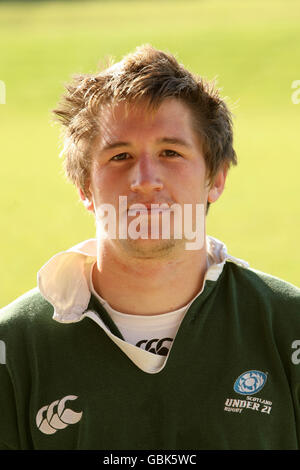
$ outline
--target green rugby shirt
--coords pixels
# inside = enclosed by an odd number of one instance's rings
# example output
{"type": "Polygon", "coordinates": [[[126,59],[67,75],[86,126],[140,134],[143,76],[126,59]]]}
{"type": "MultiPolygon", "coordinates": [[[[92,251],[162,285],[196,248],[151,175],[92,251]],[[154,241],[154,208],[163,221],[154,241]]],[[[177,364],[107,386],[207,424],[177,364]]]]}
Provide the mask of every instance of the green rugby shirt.
{"type": "MultiPolygon", "coordinates": [[[[300,289],[264,273],[226,262],[222,272],[216,281],[207,280],[203,291],[193,302],[183,320],[163,368],[158,373],[147,373],[137,366],[91,317],[85,316],[78,322],[63,324],[53,320],[53,307],[35,288],[2,310],[0,317],[0,345],[2,349],[0,371],[0,449],[148,449],[300,449],[300,289]]],[[[102,306],[92,299],[87,309],[92,310],[117,337],[120,333],[102,306]]]]}

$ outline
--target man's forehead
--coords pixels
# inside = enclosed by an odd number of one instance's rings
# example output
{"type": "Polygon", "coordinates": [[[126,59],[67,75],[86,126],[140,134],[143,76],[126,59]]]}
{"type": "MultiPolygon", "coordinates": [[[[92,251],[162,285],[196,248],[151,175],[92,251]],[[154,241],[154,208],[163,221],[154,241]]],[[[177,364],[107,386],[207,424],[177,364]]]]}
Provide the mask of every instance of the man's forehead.
{"type": "Polygon", "coordinates": [[[179,99],[171,97],[152,103],[150,99],[142,99],[134,101],[125,101],[106,103],[101,109],[101,118],[112,120],[117,122],[127,120],[132,117],[142,118],[149,121],[154,120],[161,111],[167,108],[171,108],[180,107],[182,111],[184,110],[188,112],[188,107],[179,99]]]}
{"type": "Polygon", "coordinates": [[[148,101],[111,103],[102,108],[99,118],[99,138],[104,144],[109,142],[113,144],[115,140],[124,139],[124,133],[133,132],[133,133],[145,130],[155,129],[157,132],[162,131],[160,139],[166,139],[179,141],[188,139],[187,132],[191,130],[191,113],[187,106],[178,99],[173,98],[171,99],[166,99],[153,108],[148,101]]]}

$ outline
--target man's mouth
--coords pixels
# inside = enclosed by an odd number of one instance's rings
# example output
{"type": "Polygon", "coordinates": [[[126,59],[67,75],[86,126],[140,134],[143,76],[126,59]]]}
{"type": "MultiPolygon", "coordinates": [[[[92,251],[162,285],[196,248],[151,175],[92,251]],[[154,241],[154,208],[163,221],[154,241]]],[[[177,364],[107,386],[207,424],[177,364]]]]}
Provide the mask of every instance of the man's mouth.
{"type": "Polygon", "coordinates": [[[137,203],[131,205],[128,210],[128,215],[131,216],[135,216],[139,214],[143,214],[152,215],[159,213],[165,212],[166,211],[170,211],[171,209],[168,203],[137,203]]]}

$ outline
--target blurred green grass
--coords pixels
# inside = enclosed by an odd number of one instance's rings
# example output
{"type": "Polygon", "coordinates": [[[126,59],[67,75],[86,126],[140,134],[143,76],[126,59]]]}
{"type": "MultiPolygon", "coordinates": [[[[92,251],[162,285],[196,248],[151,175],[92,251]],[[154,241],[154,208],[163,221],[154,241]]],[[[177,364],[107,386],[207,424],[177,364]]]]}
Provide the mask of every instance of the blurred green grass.
{"type": "Polygon", "coordinates": [[[300,77],[300,2],[295,0],[229,1],[220,0],[202,1],[193,0],[107,1],[93,2],[0,2],[0,79],[6,83],[6,105],[0,105],[1,199],[0,306],[4,305],[36,284],[36,271],[54,254],[95,235],[93,218],[84,210],[73,187],[66,182],[61,170],[59,128],[50,124],[51,114],[63,90],[63,85],[73,73],[95,71],[98,63],[110,55],[118,59],[138,45],[148,43],[173,53],[191,70],[210,79],[217,77],[223,96],[229,96],[235,116],[235,145],[240,164],[231,170],[223,196],[210,210],[207,222],[208,233],[224,241],[233,255],[247,260],[253,267],[273,274],[299,286],[300,262],[298,243],[300,238],[299,207],[299,138],[300,106],[291,102],[291,83],[300,77]]]}

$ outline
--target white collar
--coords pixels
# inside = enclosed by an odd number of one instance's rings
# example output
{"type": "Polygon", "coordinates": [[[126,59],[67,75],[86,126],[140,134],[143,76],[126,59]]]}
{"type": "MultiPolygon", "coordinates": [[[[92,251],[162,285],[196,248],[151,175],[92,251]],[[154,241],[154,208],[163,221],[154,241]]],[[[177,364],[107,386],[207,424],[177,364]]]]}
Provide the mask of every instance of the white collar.
{"type": "MultiPolygon", "coordinates": [[[[62,323],[68,323],[77,322],[83,319],[90,300],[91,294],[89,284],[89,277],[91,268],[97,259],[97,239],[90,239],[76,245],[68,250],[57,254],[50,259],[38,272],[37,279],[38,287],[43,297],[53,305],[54,309],[53,319],[62,323]]],[[[226,261],[230,261],[247,268],[249,264],[243,260],[233,257],[228,254],[225,244],[213,237],[207,236],[206,238],[208,255],[212,258],[213,262],[208,269],[205,275],[204,282],[207,280],[216,281],[220,275],[226,261]]]]}

